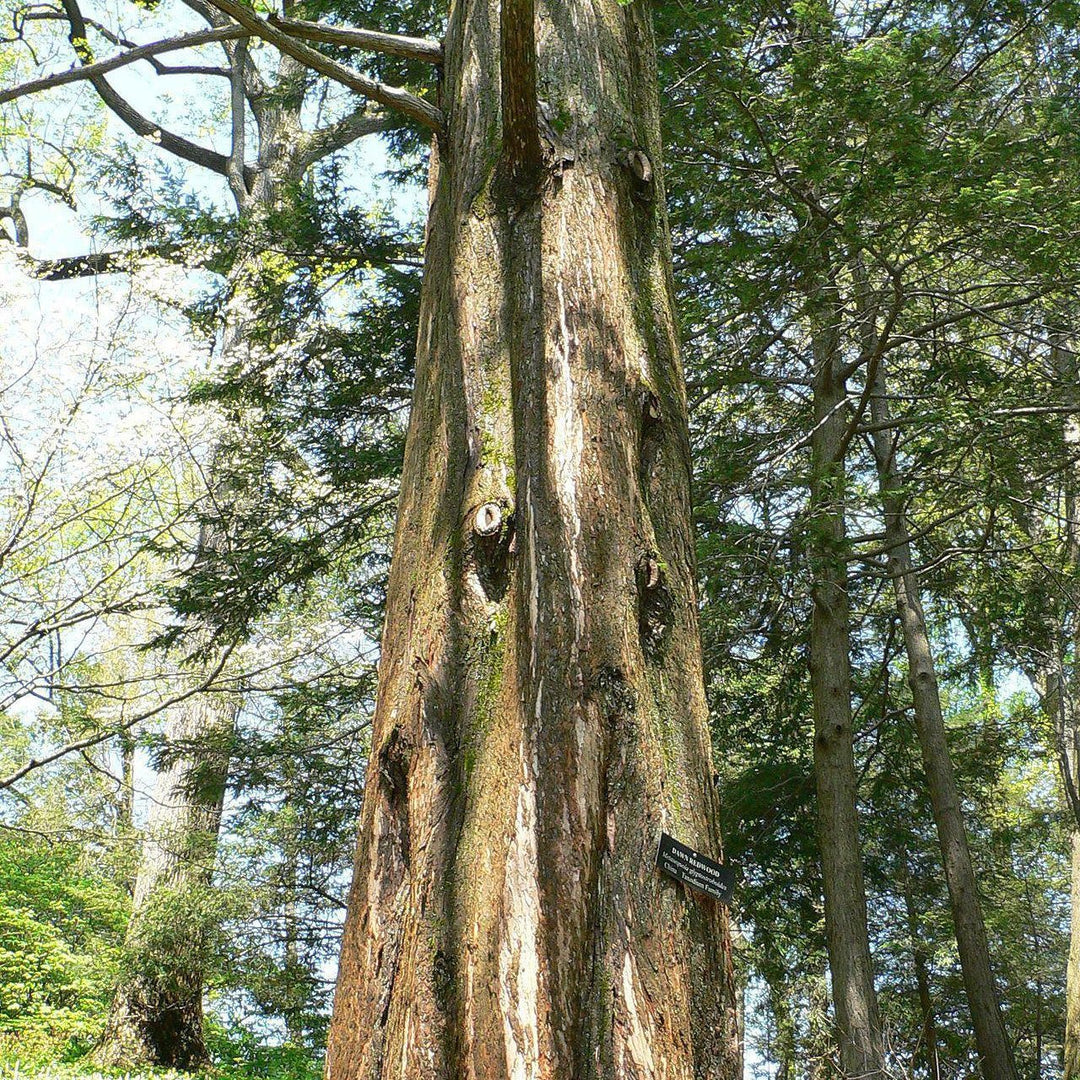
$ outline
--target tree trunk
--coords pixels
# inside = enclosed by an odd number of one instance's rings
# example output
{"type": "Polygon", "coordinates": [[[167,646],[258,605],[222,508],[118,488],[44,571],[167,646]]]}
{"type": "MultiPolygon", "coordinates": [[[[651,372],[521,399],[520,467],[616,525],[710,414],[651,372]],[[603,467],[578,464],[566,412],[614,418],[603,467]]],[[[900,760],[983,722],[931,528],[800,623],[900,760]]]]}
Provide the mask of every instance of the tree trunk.
{"type": "Polygon", "coordinates": [[[123,731],[119,737],[121,761],[121,783],[118,800],[116,832],[123,833],[133,829],[135,758],[136,741],[131,731],[123,731]]]}
{"type": "Polygon", "coordinates": [[[958,951],[983,1075],[987,1080],[1018,1080],[1013,1055],[999,1008],[981,905],[947,741],[933,657],[927,631],[917,575],[913,568],[902,490],[902,480],[897,467],[886,390],[886,370],[883,358],[878,364],[871,402],[874,449],[883,508],[889,573],[893,581],[907,655],[917,734],[949,893],[958,951]]]}
{"type": "MultiPolygon", "coordinates": [[[[1080,660],[1080,609],[1073,584],[1080,561],[1080,422],[1075,414],[1066,419],[1063,431],[1065,458],[1063,485],[1065,530],[1064,557],[1067,584],[1063,592],[1063,608],[1057,621],[1057,632],[1049,645],[1050,660],[1045,673],[1043,703],[1055,731],[1056,748],[1066,801],[1070,814],[1070,945],[1066,976],[1066,1002],[1063,1080],[1077,1080],[1080,1076],[1080,783],[1077,778],[1080,765],[1080,718],[1077,707],[1076,665],[1080,660]],[[1072,677],[1067,673],[1065,656],[1072,646],[1072,677]]],[[[1053,364],[1074,405],[1080,390],[1080,374],[1074,349],[1070,347],[1067,331],[1056,327],[1051,333],[1053,364]]]]}
{"type": "Polygon", "coordinates": [[[674,332],[650,15],[642,1],[580,0],[537,5],[508,0],[500,50],[500,10],[495,0],[459,0],[449,17],[442,93],[446,126],[433,169],[415,395],[407,442],[367,784],[327,1056],[327,1080],[370,1078],[731,1078],[737,1056],[734,985],[726,909],[658,873],[653,856],[662,830],[715,857],[720,851],[697,623],[685,392],[674,332]],[[546,99],[539,119],[529,83],[546,99]]]}
{"type": "MultiPolygon", "coordinates": [[[[125,945],[125,970],[113,1001],[103,1041],[95,1053],[96,1064],[111,1067],[128,1067],[145,1063],[190,1070],[208,1061],[202,1030],[202,998],[206,924],[201,913],[212,872],[228,764],[227,752],[208,749],[180,753],[158,775],[152,798],[125,945]]],[[[236,707],[203,696],[173,714],[166,733],[169,745],[226,737],[231,733],[236,707]]]]}
{"type": "MultiPolygon", "coordinates": [[[[206,927],[200,923],[211,879],[229,767],[229,747],[240,705],[225,694],[200,694],[178,708],[166,728],[166,745],[182,747],[178,755],[157,778],[136,880],[133,909],[125,941],[126,965],[95,1060],[106,1066],[158,1065],[191,1070],[209,1062],[202,1031],[203,945],[206,927]]],[[[303,175],[301,97],[283,94],[280,86],[297,85],[304,75],[301,66],[284,57],[278,71],[280,99],[262,103],[256,115],[259,142],[258,164],[248,184],[238,166],[230,180],[237,211],[257,224],[272,209],[282,210],[288,186],[303,175]]],[[[224,312],[221,353],[226,363],[251,350],[251,326],[257,314],[252,303],[254,284],[266,263],[259,249],[238,253],[229,275],[229,298],[224,312]]],[[[220,444],[208,469],[213,515],[224,517],[248,496],[227,478],[226,453],[220,444]]],[[[242,79],[236,76],[232,106],[237,142],[236,161],[242,163],[244,103],[242,79]]],[[[203,526],[197,549],[203,554],[221,549],[226,521],[203,526]]],[[[235,71],[247,70],[246,44],[240,41],[227,46],[235,71]]],[[[196,628],[194,637],[208,642],[213,630],[205,625],[196,628]]],[[[203,666],[204,675],[220,662],[220,653],[203,666]]]]}
{"type": "Polygon", "coordinates": [[[1071,920],[1070,947],[1067,967],[1066,990],[1066,1014],[1063,1080],[1073,1080],[1080,1075],[1080,830],[1073,828],[1070,833],[1071,859],[1071,871],[1070,912],[1071,920]]]}
{"type": "Polygon", "coordinates": [[[795,1011],[797,1003],[794,987],[787,978],[778,978],[769,982],[770,1007],[776,1024],[775,1036],[770,1047],[770,1062],[776,1065],[775,1080],[796,1080],[796,1024],[795,1011]]]}
{"type": "Polygon", "coordinates": [[[825,315],[814,330],[814,426],[811,438],[811,476],[809,549],[813,575],[810,668],[815,731],[814,754],[827,943],[841,1066],[848,1077],[877,1078],[883,1074],[883,1047],[868,937],[866,901],[857,818],[857,776],[854,762],[850,664],[850,621],[847,579],[845,503],[846,390],[842,376],[835,286],[826,291],[825,315]]]}
{"type": "Polygon", "coordinates": [[[906,917],[910,936],[919,1010],[922,1022],[921,1043],[915,1058],[922,1057],[929,1080],[941,1080],[941,1069],[934,1007],[931,995],[928,957],[914,900],[914,892],[909,873],[905,870],[903,885],[903,895],[906,917]]]}

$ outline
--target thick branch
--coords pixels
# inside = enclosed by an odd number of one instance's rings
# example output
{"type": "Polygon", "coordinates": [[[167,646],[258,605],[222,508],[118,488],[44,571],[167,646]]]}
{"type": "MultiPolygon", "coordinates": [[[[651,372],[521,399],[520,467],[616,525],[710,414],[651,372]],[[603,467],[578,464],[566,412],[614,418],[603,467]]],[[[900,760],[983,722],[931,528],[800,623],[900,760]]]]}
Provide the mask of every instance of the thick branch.
{"type": "Polygon", "coordinates": [[[49,281],[62,281],[113,273],[127,273],[132,269],[133,256],[126,252],[102,252],[51,260],[40,260],[26,257],[22,260],[31,276],[38,280],[49,281]]]}
{"type": "Polygon", "coordinates": [[[17,246],[21,248],[27,247],[29,240],[28,229],[25,217],[18,204],[17,198],[13,197],[11,203],[5,207],[0,207],[0,221],[11,220],[14,231],[14,239],[17,246]]]}
{"type": "Polygon", "coordinates": [[[41,78],[0,92],[0,104],[31,94],[84,79],[91,79],[143,59],[147,59],[162,53],[191,48],[207,43],[248,36],[248,32],[241,27],[232,26],[202,31],[136,47],[109,59],[41,78]]]}
{"type": "Polygon", "coordinates": [[[400,88],[392,87],[362,75],[297,41],[288,34],[255,15],[236,0],[208,0],[213,6],[277,48],[281,52],[317,72],[342,84],[356,92],[411,117],[432,130],[439,131],[442,127],[442,116],[439,110],[422,99],[400,88]]]}
{"type": "Polygon", "coordinates": [[[534,0],[503,0],[500,28],[503,131],[503,157],[512,174],[527,174],[539,169],[543,162],[538,125],[538,103],[536,83],[536,49],[534,19],[534,0]]]}
{"type": "Polygon", "coordinates": [[[247,39],[237,43],[233,48],[230,76],[230,108],[232,124],[230,151],[228,159],[228,183],[239,205],[249,192],[244,176],[245,130],[245,93],[244,72],[247,56],[247,39]]]}
{"type": "Polygon", "coordinates": [[[268,19],[270,24],[294,36],[302,39],[346,46],[400,57],[421,62],[441,64],[443,60],[443,47],[441,43],[431,39],[411,37],[358,28],[341,28],[310,21],[282,18],[272,14],[268,19]]]}

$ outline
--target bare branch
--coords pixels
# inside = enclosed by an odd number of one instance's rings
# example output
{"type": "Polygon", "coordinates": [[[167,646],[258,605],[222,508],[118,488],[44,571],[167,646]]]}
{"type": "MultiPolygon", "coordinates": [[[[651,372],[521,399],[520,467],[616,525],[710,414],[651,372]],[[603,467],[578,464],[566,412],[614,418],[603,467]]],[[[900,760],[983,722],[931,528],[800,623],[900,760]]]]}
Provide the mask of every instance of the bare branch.
{"type": "Polygon", "coordinates": [[[352,90],[386,106],[397,110],[435,131],[442,130],[442,113],[428,102],[398,87],[392,87],[362,75],[297,41],[288,34],[260,18],[236,0],[208,0],[214,7],[233,18],[238,23],[276,47],[281,52],[321,74],[338,82],[352,90]]]}
{"type": "Polygon", "coordinates": [[[140,60],[150,58],[158,54],[195,47],[207,43],[249,36],[248,32],[241,27],[232,26],[198,32],[164,40],[133,48],[112,58],[41,78],[0,92],[0,104],[34,93],[81,80],[94,78],[140,60]]]}
{"type": "MultiPolygon", "coordinates": [[[[228,175],[228,159],[223,155],[176,135],[150,120],[135,109],[100,74],[89,77],[91,82],[103,102],[135,133],[150,140],[169,153],[224,176],[228,175]]],[[[86,40],[87,24],[76,0],[61,0],[69,22],[72,41],[86,40]]]]}
{"type": "Polygon", "coordinates": [[[174,696],[149,709],[142,712],[118,725],[79,740],[68,743],[38,758],[32,758],[21,767],[6,776],[0,778],[0,790],[7,789],[33,771],[56,761],[72,753],[78,752],[99,744],[136,725],[198,694],[210,690],[225,666],[234,648],[229,645],[211,672],[196,685],[187,691],[174,696]]]}
{"type": "Polygon", "coordinates": [[[267,19],[270,24],[296,37],[331,44],[342,45],[428,63],[439,64],[443,63],[443,47],[441,43],[432,39],[411,37],[358,28],[343,28],[302,20],[282,18],[272,13],[267,19]]]}

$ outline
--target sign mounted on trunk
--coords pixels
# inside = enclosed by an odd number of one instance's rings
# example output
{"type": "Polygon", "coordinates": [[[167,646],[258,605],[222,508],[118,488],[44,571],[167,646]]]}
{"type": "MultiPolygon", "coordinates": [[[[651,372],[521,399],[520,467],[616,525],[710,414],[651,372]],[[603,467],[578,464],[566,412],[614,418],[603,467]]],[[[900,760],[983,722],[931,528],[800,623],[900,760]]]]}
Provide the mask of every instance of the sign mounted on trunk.
{"type": "Polygon", "coordinates": [[[733,868],[722,865],[676,840],[666,833],[661,833],[656,856],[656,865],[661,871],[691,887],[706,894],[723,903],[729,903],[733,891],[735,874],[733,868]]]}

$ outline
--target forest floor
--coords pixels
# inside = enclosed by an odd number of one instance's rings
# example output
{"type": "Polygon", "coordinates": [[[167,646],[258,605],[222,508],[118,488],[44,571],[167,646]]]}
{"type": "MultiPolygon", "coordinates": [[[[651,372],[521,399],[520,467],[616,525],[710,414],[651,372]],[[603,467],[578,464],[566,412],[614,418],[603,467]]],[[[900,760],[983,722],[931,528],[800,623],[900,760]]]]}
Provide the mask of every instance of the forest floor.
{"type": "Polygon", "coordinates": [[[59,1047],[30,1046],[24,1041],[22,1046],[17,1037],[0,1035],[0,1080],[322,1080],[322,1061],[318,1057],[289,1046],[265,1046],[250,1042],[234,1043],[222,1040],[214,1048],[215,1064],[197,1072],[180,1072],[170,1069],[148,1067],[133,1069],[103,1070],[94,1066],[86,1053],[76,1057],[68,1047],[66,1052],[59,1047]]]}

